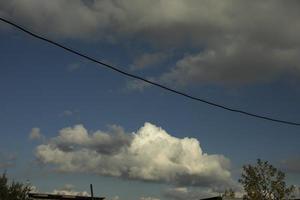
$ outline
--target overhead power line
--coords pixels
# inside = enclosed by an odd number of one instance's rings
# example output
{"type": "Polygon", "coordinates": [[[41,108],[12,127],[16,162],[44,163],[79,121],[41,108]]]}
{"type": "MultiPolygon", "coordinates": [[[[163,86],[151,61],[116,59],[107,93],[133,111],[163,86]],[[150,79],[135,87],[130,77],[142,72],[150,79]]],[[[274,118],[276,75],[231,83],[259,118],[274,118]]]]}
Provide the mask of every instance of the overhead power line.
{"type": "Polygon", "coordinates": [[[161,84],[154,81],[149,80],[140,76],[127,72],[124,70],[122,70],[115,66],[106,63],[102,61],[80,52],[71,48],[49,39],[24,28],[17,24],[1,17],[0,16],[0,20],[5,23],[10,25],[36,38],[51,44],[55,46],[63,49],[71,53],[79,56],[95,63],[99,64],[116,72],[125,76],[132,78],[137,79],[155,86],[173,93],[186,97],[186,98],[194,100],[200,102],[229,111],[249,116],[256,118],[262,119],[279,123],[297,126],[300,126],[300,123],[296,122],[279,119],[265,116],[263,115],[253,113],[223,105],[197,97],[191,95],[172,88],[166,86],[161,84]]]}

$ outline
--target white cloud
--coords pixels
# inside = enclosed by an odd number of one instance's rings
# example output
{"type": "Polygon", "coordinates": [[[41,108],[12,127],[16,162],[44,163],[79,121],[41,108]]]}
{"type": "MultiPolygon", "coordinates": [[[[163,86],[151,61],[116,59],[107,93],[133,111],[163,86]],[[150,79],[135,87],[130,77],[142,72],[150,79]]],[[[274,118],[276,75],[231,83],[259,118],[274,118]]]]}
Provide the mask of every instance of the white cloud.
{"type": "Polygon", "coordinates": [[[90,194],[88,192],[84,191],[76,191],[74,186],[70,184],[66,184],[65,186],[59,189],[55,189],[52,193],[52,194],[67,195],[82,196],[90,196],[90,194]]]}
{"type": "MultiPolygon", "coordinates": [[[[53,194],[66,195],[83,196],[90,196],[90,194],[86,191],[77,191],[75,187],[71,184],[65,184],[64,186],[58,189],[55,189],[51,192],[45,192],[48,193],[53,194]]],[[[44,193],[40,191],[39,191],[38,187],[34,186],[35,185],[30,185],[30,192],[35,193],[44,193]]]]}
{"type": "Polygon", "coordinates": [[[172,136],[161,128],[149,123],[148,122],[135,133],[125,134],[122,128],[115,126],[112,131],[108,132],[97,131],[89,134],[87,130],[81,125],[65,128],[60,131],[58,136],[51,139],[48,143],[40,145],[36,148],[36,156],[41,163],[48,164],[53,164],[57,170],[67,172],[88,172],[103,175],[112,176],[145,181],[162,182],[177,185],[210,186],[220,187],[234,184],[229,169],[229,160],[221,155],[209,155],[203,152],[197,139],[193,138],[177,138],[172,136]]]}
{"type": "Polygon", "coordinates": [[[208,198],[213,197],[220,196],[220,193],[215,191],[214,190],[210,188],[200,189],[199,188],[195,189],[191,189],[184,187],[179,187],[177,188],[170,188],[165,191],[164,191],[163,195],[168,199],[177,200],[198,200],[204,198],[208,198]]]}
{"type": "Polygon", "coordinates": [[[30,192],[33,193],[38,193],[39,192],[38,188],[34,185],[30,185],[29,188],[30,186],[30,192]]]}
{"type": "Polygon", "coordinates": [[[29,139],[32,140],[40,140],[44,139],[44,137],[41,133],[40,128],[36,127],[35,127],[33,128],[32,128],[29,134],[29,139]]]}
{"type": "MultiPolygon", "coordinates": [[[[221,196],[224,192],[226,188],[202,187],[196,187],[198,188],[192,187],[189,188],[185,187],[177,187],[175,188],[170,188],[166,190],[163,192],[163,196],[167,198],[167,199],[178,200],[187,200],[185,199],[192,200],[197,200],[201,199],[214,197],[221,196]]],[[[240,185],[236,185],[233,189],[235,193],[235,197],[240,198],[243,196],[242,189],[240,185]]]]}
{"type": "Polygon", "coordinates": [[[141,197],[140,200],[161,200],[159,198],[153,197],[141,197]]]}

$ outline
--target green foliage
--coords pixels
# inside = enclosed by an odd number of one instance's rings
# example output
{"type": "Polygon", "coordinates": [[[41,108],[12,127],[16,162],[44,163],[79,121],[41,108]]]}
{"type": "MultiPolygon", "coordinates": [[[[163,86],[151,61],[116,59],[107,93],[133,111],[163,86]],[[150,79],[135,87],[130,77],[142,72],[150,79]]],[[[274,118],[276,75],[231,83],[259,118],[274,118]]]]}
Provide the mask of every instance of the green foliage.
{"type": "Polygon", "coordinates": [[[8,183],[8,179],[5,173],[4,172],[0,178],[0,200],[29,200],[28,195],[29,191],[30,193],[31,188],[29,185],[25,185],[21,183],[15,182],[14,181],[10,184],[8,183]]]}
{"type": "Polygon", "coordinates": [[[258,158],[256,166],[248,165],[243,166],[243,172],[240,180],[239,181],[243,186],[246,193],[244,196],[244,199],[249,200],[282,200],[290,198],[294,190],[293,186],[287,188],[285,181],[285,174],[281,171],[277,169],[270,164],[266,161],[259,160],[258,158]]]}
{"type": "Polygon", "coordinates": [[[222,197],[226,197],[233,198],[235,197],[235,191],[234,193],[233,189],[229,188],[231,189],[226,189],[222,195],[222,197]]]}

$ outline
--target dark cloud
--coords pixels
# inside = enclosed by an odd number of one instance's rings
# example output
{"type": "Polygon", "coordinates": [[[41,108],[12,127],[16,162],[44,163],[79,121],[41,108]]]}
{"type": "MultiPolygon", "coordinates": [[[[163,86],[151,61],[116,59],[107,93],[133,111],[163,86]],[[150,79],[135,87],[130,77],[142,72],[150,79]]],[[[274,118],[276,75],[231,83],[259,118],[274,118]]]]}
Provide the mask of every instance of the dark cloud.
{"type": "Polygon", "coordinates": [[[152,54],[148,52],[141,53],[141,57],[133,60],[133,64],[139,69],[155,65],[164,59],[162,55],[170,49],[185,49],[182,57],[177,59],[173,68],[159,76],[152,78],[158,81],[166,83],[183,85],[192,84],[227,84],[242,85],[270,81],[286,76],[293,76],[298,77],[300,73],[300,61],[299,57],[300,49],[300,2],[291,0],[261,1],[257,0],[246,2],[227,0],[229,1],[207,0],[202,1],[194,0],[176,0],[172,1],[166,0],[147,0],[143,1],[135,0],[124,1],[116,0],[85,1],[75,0],[55,0],[43,2],[36,0],[13,0],[0,2],[1,14],[34,30],[53,37],[70,38],[78,38],[88,40],[113,41],[126,40],[130,43],[139,39],[153,45],[156,53],[152,54]]]}

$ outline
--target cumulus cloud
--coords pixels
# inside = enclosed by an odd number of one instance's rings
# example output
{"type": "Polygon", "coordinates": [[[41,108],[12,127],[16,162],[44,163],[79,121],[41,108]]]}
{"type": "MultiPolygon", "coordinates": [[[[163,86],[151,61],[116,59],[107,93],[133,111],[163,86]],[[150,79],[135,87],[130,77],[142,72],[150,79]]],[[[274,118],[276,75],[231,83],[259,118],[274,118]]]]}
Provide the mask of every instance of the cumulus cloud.
{"type": "Polygon", "coordinates": [[[29,139],[32,140],[43,140],[44,138],[44,137],[41,132],[40,129],[41,128],[35,127],[33,128],[32,128],[29,134],[29,139]]]}
{"type": "Polygon", "coordinates": [[[300,62],[299,58],[300,48],[300,16],[299,9],[300,3],[296,1],[262,1],[256,0],[247,2],[208,0],[201,1],[193,0],[189,1],[181,0],[147,0],[143,1],[135,0],[124,1],[114,0],[89,1],[85,0],[55,0],[43,2],[36,0],[13,0],[0,2],[1,14],[27,26],[38,32],[57,37],[68,38],[94,39],[104,41],[110,41],[125,40],[133,43],[139,39],[153,45],[157,54],[146,53],[132,62],[137,69],[146,68],[164,59],[163,52],[169,49],[185,49],[180,58],[175,58],[174,67],[155,79],[172,84],[176,83],[181,85],[210,83],[217,84],[236,84],[241,85],[274,80],[286,75],[293,76],[300,74],[300,62]]]}
{"type": "Polygon", "coordinates": [[[48,143],[40,145],[36,148],[36,156],[39,161],[45,164],[51,164],[55,166],[55,169],[64,172],[87,172],[109,176],[146,181],[161,182],[177,185],[208,186],[220,187],[234,184],[233,183],[229,169],[230,161],[222,155],[209,155],[203,152],[197,139],[193,138],[177,138],[172,136],[161,128],[149,123],[145,123],[138,131],[127,135],[122,128],[114,125],[109,132],[97,131],[90,133],[81,125],[77,125],[73,127],[68,127],[60,130],[58,136],[50,139],[48,143]]]}

